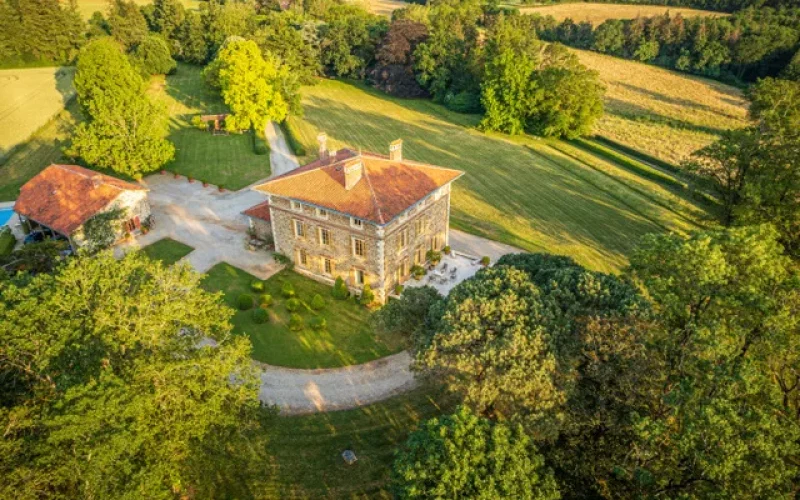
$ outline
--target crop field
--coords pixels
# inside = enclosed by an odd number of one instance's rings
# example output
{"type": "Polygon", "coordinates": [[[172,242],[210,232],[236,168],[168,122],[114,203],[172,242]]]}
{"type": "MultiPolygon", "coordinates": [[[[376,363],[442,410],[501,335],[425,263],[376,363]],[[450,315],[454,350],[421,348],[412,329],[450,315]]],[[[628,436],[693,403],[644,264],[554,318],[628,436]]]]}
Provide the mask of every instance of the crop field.
{"type": "Polygon", "coordinates": [[[702,212],[689,199],[676,204],[659,184],[643,178],[630,179],[631,174],[618,165],[591,155],[565,149],[567,143],[543,141],[528,137],[514,138],[498,134],[486,135],[474,129],[479,117],[454,113],[427,100],[405,100],[388,97],[366,86],[344,82],[324,80],[303,89],[305,117],[291,119],[307,151],[316,151],[315,138],[319,131],[326,131],[333,147],[357,147],[376,152],[386,152],[390,141],[399,138],[404,139],[404,156],[410,159],[464,170],[467,174],[455,183],[452,204],[452,227],[533,251],[544,251],[572,256],[585,265],[598,270],[617,271],[627,263],[627,256],[643,234],[668,230],[687,231],[702,223],[702,212]]]}
{"type": "Polygon", "coordinates": [[[205,84],[202,75],[202,68],[186,64],[180,64],[176,73],[166,77],[154,77],[151,83],[150,93],[167,107],[170,117],[170,139],[176,147],[175,159],[164,167],[170,171],[233,190],[237,190],[270,175],[270,155],[255,155],[252,134],[215,135],[194,128],[191,123],[192,117],[198,114],[211,114],[224,113],[228,111],[218,92],[205,84]]]}
{"type": "Polygon", "coordinates": [[[669,6],[647,5],[635,5],[600,3],[591,3],[576,2],[559,4],[538,6],[517,6],[522,14],[539,14],[543,16],[551,16],[560,21],[570,18],[577,23],[585,21],[589,21],[596,26],[609,19],[633,19],[637,17],[651,17],[668,13],[672,16],[680,14],[683,18],[697,17],[723,16],[727,14],[718,12],[687,8],[680,8],[669,6]]]}
{"type": "Polygon", "coordinates": [[[35,133],[61,111],[74,95],[72,82],[74,75],[74,68],[47,67],[43,68],[0,70],[0,115],[3,125],[0,131],[0,164],[9,152],[32,137],[35,133]]]}
{"type": "MultiPolygon", "coordinates": [[[[78,10],[82,16],[86,19],[90,18],[93,13],[97,11],[104,13],[108,10],[108,0],[77,0],[77,4],[78,10]]],[[[181,3],[187,8],[197,9],[201,2],[201,0],[181,0],[181,3]]],[[[145,5],[153,2],[152,0],[132,0],[138,5],[145,5]]]]}
{"type": "Polygon", "coordinates": [[[725,130],[745,127],[748,123],[746,99],[739,89],[719,82],[688,75],[646,64],[588,51],[576,50],[581,62],[589,68],[597,71],[606,88],[605,113],[595,130],[597,134],[628,146],[660,159],[677,165],[694,151],[711,143],[725,130]]]}

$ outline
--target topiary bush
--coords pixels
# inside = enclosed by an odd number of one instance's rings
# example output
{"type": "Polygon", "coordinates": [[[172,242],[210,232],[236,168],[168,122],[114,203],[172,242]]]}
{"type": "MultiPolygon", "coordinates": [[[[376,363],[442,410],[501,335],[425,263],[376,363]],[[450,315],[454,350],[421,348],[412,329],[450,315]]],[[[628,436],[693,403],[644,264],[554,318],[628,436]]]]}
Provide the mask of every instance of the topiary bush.
{"type": "Polygon", "coordinates": [[[301,303],[300,302],[297,298],[291,298],[286,301],[285,305],[287,310],[291,312],[297,311],[300,307],[301,303]]]}
{"type": "Polygon", "coordinates": [[[298,314],[294,313],[290,315],[289,328],[292,331],[300,331],[303,327],[303,322],[301,316],[298,314]]]}
{"type": "Polygon", "coordinates": [[[259,293],[264,291],[265,290],[265,286],[263,282],[261,281],[256,280],[252,282],[251,283],[251,290],[259,293]]]}
{"type": "Polygon", "coordinates": [[[420,280],[426,273],[426,272],[425,268],[419,265],[414,265],[410,270],[411,274],[413,275],[415,279],[420,280]]]}
{"type": "Polygon", "coordinates": [[[308,321],[309,325],[312,329],[317,331],[324,330],[327,326],[327,322],[325,318],[318,316],[314,316],[308,321]]]}
{"type": "Polygon", "coordinates": [[[269,294],[261,294],[258,298],[258,302],[260,307],[264,308],[269,307],[272,305],[273,301],[273,297],[269,294]]]}
{"type": "Polygon", "coordinates": [[[295,292],[294,288],[292,284],[288,282],[287,282],[283,284],[282,289],[282,295],[286,298],[291,298],[295,296],[295,292]]]}
{"type": "Polygon", "coordinates": [[[375,300],[375,296],[369,284],[365,284],[359,299],[359,304],[366,306],[374,302],[375,300]]]}
{"type": "Polygon", "coordinates": [[[490,264],[490,258],[487,256],[483,256],[480,260],[480,264],[486,267],[490,264]]]}
{"type": "Polygon", "coordinates": [[[258,308],[253,311],[253,319],[254,323],[259,324],[263,324],[268,322],[269,316],[267,310],[260,308],[258,308]]]}
{"type": "Polygon", "coordinates": [[[237,302],[238,308],[243,311],[247,310],[253,307],[254,300],[251,294],[242,294],[238,296],[237,302]]]}
{"type": "Polygon", "coordinates": [[[394,288],[394,293],[397,295],[401,295],[404,289],[404,286],[400,284],[397,284],[394,288]]]}
{"type": "Polygon", "coordinates": [[[324,308],[326,304],[324,299],[323,298],[320,294],[315,294],[313,298],[312,297],[311,305],[312,309],[319,311],[320,310],[324,308]]]}
{"type": "Polygon", "coordinates": [[[448,245],[447,245],[443,247],[443,250],[444,254],[449,255],[451,254],[451,247],[448,245]]]}
{"type": "Polygon", "coordinates": [[[334,286],[332,293],[333,297],[338,300],[345,300],[349,297],[350,293],[344,281],[341,277],[337,277],[334,286]]]}

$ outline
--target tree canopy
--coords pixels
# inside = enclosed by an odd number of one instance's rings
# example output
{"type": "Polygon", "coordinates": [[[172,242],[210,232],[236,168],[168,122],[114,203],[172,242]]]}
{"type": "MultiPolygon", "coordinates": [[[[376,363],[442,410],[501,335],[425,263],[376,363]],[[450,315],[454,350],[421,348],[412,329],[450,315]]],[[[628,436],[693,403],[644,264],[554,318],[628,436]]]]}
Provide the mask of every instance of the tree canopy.
{"type": "Polygon", "coordinates": [[[144,75],[165,75],[173,72],[176,68],[176,63],[172,57],[168,42],[162,37],[158,35],[149,34],[137,45],[132,54],[134,64],[139,67],[144,75]]]}

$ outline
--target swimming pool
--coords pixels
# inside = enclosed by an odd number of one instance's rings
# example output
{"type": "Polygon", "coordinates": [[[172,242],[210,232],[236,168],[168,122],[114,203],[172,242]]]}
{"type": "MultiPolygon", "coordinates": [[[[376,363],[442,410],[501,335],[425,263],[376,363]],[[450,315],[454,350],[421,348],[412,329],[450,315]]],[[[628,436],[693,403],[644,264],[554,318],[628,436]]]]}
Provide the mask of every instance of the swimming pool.
{"type": "Polygon", "coordinates": [[[0,227],[1,227],[9,223],[11,219],[15,214],[13,210],[9,208],[2,208],[0,211],[0,227]]]}

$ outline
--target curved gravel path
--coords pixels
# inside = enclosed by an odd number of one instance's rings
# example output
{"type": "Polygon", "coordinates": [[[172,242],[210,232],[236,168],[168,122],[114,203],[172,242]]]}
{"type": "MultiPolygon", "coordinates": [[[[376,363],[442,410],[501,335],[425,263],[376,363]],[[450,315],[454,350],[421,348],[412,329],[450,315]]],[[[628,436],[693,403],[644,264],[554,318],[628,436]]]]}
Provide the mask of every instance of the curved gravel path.
{"type": "Polygon", "coordinates": [[[416,386],[416,381],[410,367],[412,359],[406,351],[364,364],[334,369],[307,370],[286,368],[262,364],[263,372],[261,376],[262,383],[259,393],[259,398],[263,403],[278,405],[282,414],[301,414],[348,409],[370,404],[410,390],[416,386]]]}

